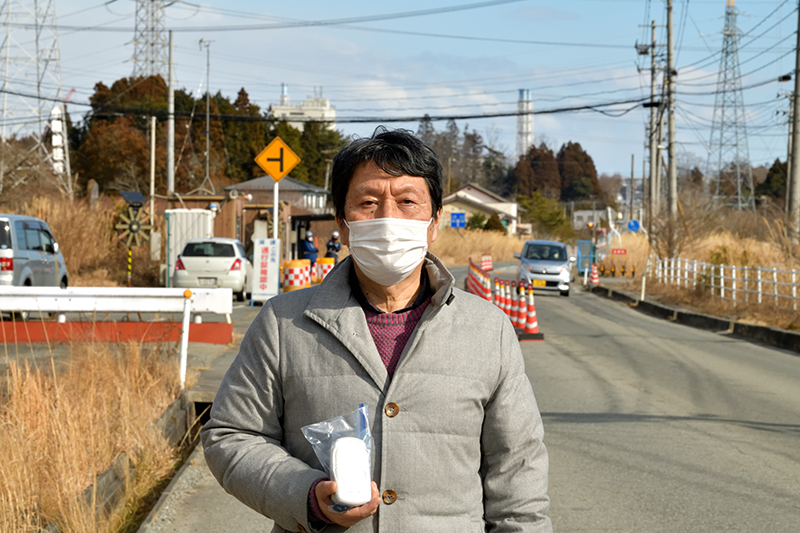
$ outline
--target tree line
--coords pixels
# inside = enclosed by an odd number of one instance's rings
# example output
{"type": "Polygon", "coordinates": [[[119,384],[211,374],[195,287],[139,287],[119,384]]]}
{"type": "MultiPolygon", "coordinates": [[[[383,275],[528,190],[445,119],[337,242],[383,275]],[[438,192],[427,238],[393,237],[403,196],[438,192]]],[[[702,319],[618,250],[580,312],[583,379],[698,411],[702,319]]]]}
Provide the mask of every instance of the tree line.
{"type": "MultiPolygon", "coordinates": [[[[80,124],[69,124],[72,167],[79,189],[91,178],[105,191],[130,190],[149,191],[150,161],[149,117],[156,116],[156,187],[159,192],[166,192],[166,137],[167,85],[159,75],[145,78],[121,78],[109,86],[98,82],[90,99],[91,110],[80,124]]],[[[530,197],[537,190],[543,197],[561,200],[579,200],[603,197],[592,158],[576,143],[566,143],[555,155],[544,143],[531,147],[527,154],[512,164],[503,150],[486,142],[481,134],[467,125],[462,129],[451,119],[440,132],[427,115],[420,123],[416,134],[437,153],[444,168],[445,188],[448,192],[468,183],[476,183],[507,197],[530,197]]],[[[275,136],[280,136],[302,159],[291,175],[294,179],[323,187],[328,161],[349,140],[345,135],[320,123],[306,122],[302,131],[270,117],[267,111],[250,101],[247,91],[243,87],[233,99],[218,92],[210,97],[209,173],[213,183],[223,186],[265,175],[253,159],[275,136]]],[[[206,95],[194,96],[184,89],[175,91],[175,188],[180,191],[190,191],[200,186],[205,176],[206,122],[205,105],[206,95]]]]}
{"type": "MultiPolygon", "coordinates": [[[[91,179],[97,182],[101,190],[109,193],[121,190],[149,191],[150,161],[150,116],[157,116],[156,139],[156,188],[158,193],[166,193],[167,85],[160,76],[144,78],[121,78],[109,87],[102,83],[96,83],[90,102],[92,108],[80,125],[70,125],[70,145],[72,156],[72,168],[80,190],[91,179]]],[[[327,160],[347,141],[342,134],[319,123],[306,123],[302,132],[286,123],[273,120],[257,105],[250,101],[247,91],[243,87],[232,100],[218,92],[210,96],[209,147],[209,172],[212,182],[219,188],[266,175],[254,161],[255,156],[278,135],[302,158],[291,174],[293,178],[319,186],[324,185],[327,160]]],[[[185,90],[175,90],[175,190],[186,192],[195,190],[204,182],[206,161],[206,95],[193,96],[185,90]]]]}
{"type": "MultiPolygon", "coordinates": [[[[321,123],[307,122],[301,131],[270,116],[269,112],[251,101],[244,87],[233,98],[218,92],[210,96],[210,122],[206,124],[206,94],[194,95],[185,89],[175,90],[175,190],[182,193],[198,191],[204,181],[206,164],[206,128],[209,132],[209,174],[218,194],[226,186],[266,175],[254,162],[255,156],[278,135],[302,158],[290,175],[293,179],[324,187],[328,164],[337,151],[350,140],[346,135],[321,123]]],[[[567,142],[556,153],[544,142],[530,148],[518,161],[513,161],[489,134],[489,140],[468,124],[462,128],[452,119],[439,131],[428,115],[419,122],[416,134],[437,153],[443,167],[446,194],[467,183],[475,183],[524,205],[522,220],[550,227],[563,211],[557,202],[575,200],[614,200],[600,186],[593,160],[578,143],[567,142]]],[[[136,78],[122,78],[109,85],[98,82],[90,99],[91,110],[77,122],[66,116],[73,178],[78,196],[85,194],[88,181],[93,180],[104,194],[114,194],[121,190],[150,192],[150,120],[156,116],[155,183],[157,194],[166,194],[167,120],[168,86],[160,76],[136,78]]],[[[22,149],[26,139],[16,140],[22,149]]]]}

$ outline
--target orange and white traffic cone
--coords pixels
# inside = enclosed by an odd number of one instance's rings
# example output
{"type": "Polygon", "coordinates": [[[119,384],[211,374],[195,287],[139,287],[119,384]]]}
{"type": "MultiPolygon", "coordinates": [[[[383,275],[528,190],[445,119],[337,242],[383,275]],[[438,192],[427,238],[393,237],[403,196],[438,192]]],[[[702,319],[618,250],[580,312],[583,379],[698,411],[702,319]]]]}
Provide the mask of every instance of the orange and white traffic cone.
{"type": "Polygon", "coordinates": [[[590,280],[590,284],[593,285],[599,285],[599,279],[597,265],[593,263],[592,266],[590,280]]]}
{"type": "Polygon", "coordinates": [[[500,282],[499,278],[495,278],[494,281],[494,288],[493,301],[496,306],[501,308],[502,310],[502,306],[500,300],[500,282]]]}
{"type": "Polygon", "coordinates": [[[517,327],[518,313],[518,293],[515,280],[510,283],[510,294],[511,292],[510,305],[509,316],[513,326],[516,328],[517,327]]]}
{"type": "Polygon", "coordinates": [[[525,286],[521,281],[518,285],[518,302],[517,319],[516,328],[519,330],[523,330],[525,326],[526,314],[527,308],[527,304],[525,296],[525,286]]]}
{"type": "Polygon", "coordinates": [[[527,308],[525,324],[523,332],[518,334],[518,339],[520,342],[529,341],[544,341],[544,335],[539,332],[537,314],[536,314],[533,290],[533,286],[531,284],[528,289],[527,300],[527,308]]]}
{"type": "Polygon", "coordinates": [[[504,298],[503,305],[503,309],[506,315],[510,317],[511,304],[510,283],[507,279],[503,285],[504,298]]]}
{"type": "Polygon", "coordinates": [[[481,258],[481,271],[488,272],[493,270],[492,258],[490,254],[483,254],[481,258]]]}

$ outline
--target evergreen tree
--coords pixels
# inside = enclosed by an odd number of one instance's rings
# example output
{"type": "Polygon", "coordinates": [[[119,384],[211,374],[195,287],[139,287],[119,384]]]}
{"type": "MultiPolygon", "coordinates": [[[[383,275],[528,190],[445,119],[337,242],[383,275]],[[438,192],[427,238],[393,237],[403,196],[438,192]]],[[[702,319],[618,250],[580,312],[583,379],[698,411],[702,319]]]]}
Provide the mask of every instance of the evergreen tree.
{"type": "Polygon", "coordinates": [[[506,234],[507,230],[500,219],[497,213],[493,213],[489,219],[485,224],[484,229],[488,231],[493,231],[500,232],[506,234]]]}
{"type": "Polygon", "coordinates": [[[430,116],[426,113],[420,121],[416,134],[416,136],[422,140],[429,147],[433,148],[436,134],[435,129],[430,116]]]}
{"type": "Polygon", "coordinates": [[[536,189],[534,178],[534,173],[529,160],[525,157],[520,157],[514,170],[514,175],[516,182],[516,188],[518,193],[525,197],[529,197],[536,189]]]}
{"type": "Polygon", "coordinates": [[[472,214],[466,223],[466,229],[483,229],[487,222],[487,218],[482,212],[477,212],[472,214]]]}
{"type": "Polygon", "coordinates": [[[506,156],[500,151],[487,146],[482,165],[483,181],[489,189],[503,196],[511,196],[513,191],[509,188],[513,185],[513,175],[510,171],[506,164],[506,156]]]}
{"type": "Polygon", "coordinates": [[[755,192],[756,196],[769,196],[773,198],[784,198],[786,193],[787,175],[787,163],[781,161],[777,158],[767,173],[765,181],[761,183],[756,187],[755,192]]]}
{"type": "MultiPolygon", "coordinates": [[[[226,174],[234,182],[241,182],[251,179],[259,174],[258,166],[253,160],[265,146],[266,126],[263,122],[236,121],[231,120],[223,122],[224,142],[224,150],[226,162],[226,174]]],[[[215,97],[215,101],[223,114],[241,115],[248,117],[261,117],[260,107],[251,103],[247,92],[243,87],[239,92],[235,101],[231,105],[227,100],[220,97],[215,97]]]]}
{"type": "Polygon", "coordinates": [[[468,183],[473,182],[485,185],[482,181],[483,175],[481,170],[483,158],[484,146],[482,136],[474,129],[470,133],[467,126],[464,130],[463,139],[461,143],[461,159],[459,179],[460,183],[468,183]]]}
{"type": "Polygon", "coordinates": [[[601,191],[595,166],[592,159],[582,148],[579,143],[569,142],[562,146],[558,153],[557,160],[559,172],[561,179],[561,197],[562,201],[579,200],[601,197],[601,191]]]}
{"type": "Polygon", "coordinates": [[[562,206],[554,199],[546,198],[538,191],[534,191],[529,198],[519,195],[517,199],[523,212],[522,220],[530,223],[540,232],[551,236],[561,241],[567,241],[574,238],[574,229],[570,220],[566,215],[562,206]]]}
{"type": "Polygon", "coordinates": [[[544,197],[558,199],[561,195],[561,178],[559,173],[558,164],[552,151],[542,142],[538,148],[534,145],[529,150],[526,158],[531,168],[532,174],[528,185],[528,189],[519,188],[519,193],[529,196],[535,191],[539,191],[544,197]]]}
{"type": "Polygon", "coordinates": [[[331,129],[321,123],[310,122],[305,124],[301,137],[303,148],[306,155],[305,165],[308,170],[308,182],[319,187],[324,187],[328,163],[345,143],[344,138],[340,132],[331,129]]]}

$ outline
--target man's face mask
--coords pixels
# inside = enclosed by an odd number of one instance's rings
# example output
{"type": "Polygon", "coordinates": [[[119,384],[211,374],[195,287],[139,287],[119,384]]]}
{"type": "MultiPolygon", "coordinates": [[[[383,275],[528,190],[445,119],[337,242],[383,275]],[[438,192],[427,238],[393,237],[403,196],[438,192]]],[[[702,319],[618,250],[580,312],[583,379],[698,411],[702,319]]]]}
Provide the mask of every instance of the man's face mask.
{"type": "Polygon", "coordinates": [[[349,248],[354,260],[364,274],[372,281],[383,286],[392,286],[407,278],[424,259],[428,246],[428,229],[433,219],[428,221],[388,218],[379,218],[367,220],[344,222],[350,230],[349,239],[349,248]]]}

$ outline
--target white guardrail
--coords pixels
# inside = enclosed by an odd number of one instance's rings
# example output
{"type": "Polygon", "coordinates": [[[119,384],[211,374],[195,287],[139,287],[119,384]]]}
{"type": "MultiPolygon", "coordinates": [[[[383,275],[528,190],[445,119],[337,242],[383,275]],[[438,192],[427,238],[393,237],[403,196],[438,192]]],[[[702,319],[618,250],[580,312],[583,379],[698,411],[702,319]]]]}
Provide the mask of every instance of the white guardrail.
{"type": "Polygon", "coordinates": [[[680,258],[666,258],[657,260],[655,274],[659,282],[687,289],[696,290],[699,286],[708,288],[712,296],[735,302],[761,304],[771,300],[776,307],[782,307],[796,311],[798,307],[798,297],[797,270],[780,270],[776,268],[747,267],[706,263],[680,258]]]}
{"type": "MultiPolygon", "coordinates": [[[[53,287],[1,287],[0,292],[0,310],[7,312],[54,313],[62,314],[67,312],[88,313],[182,313],[182,328],[180,350],[180,382],[183,389],[185,382],[190,318],[192,314],[209,313],[225,315],[229,324],[232,311],[232,288],[199,289],[157,288],[110,288],[76,287],[64,289],[53,287]]],[[[59,316],[59,322],[65,321],[65,316],[59,316]]]]}

